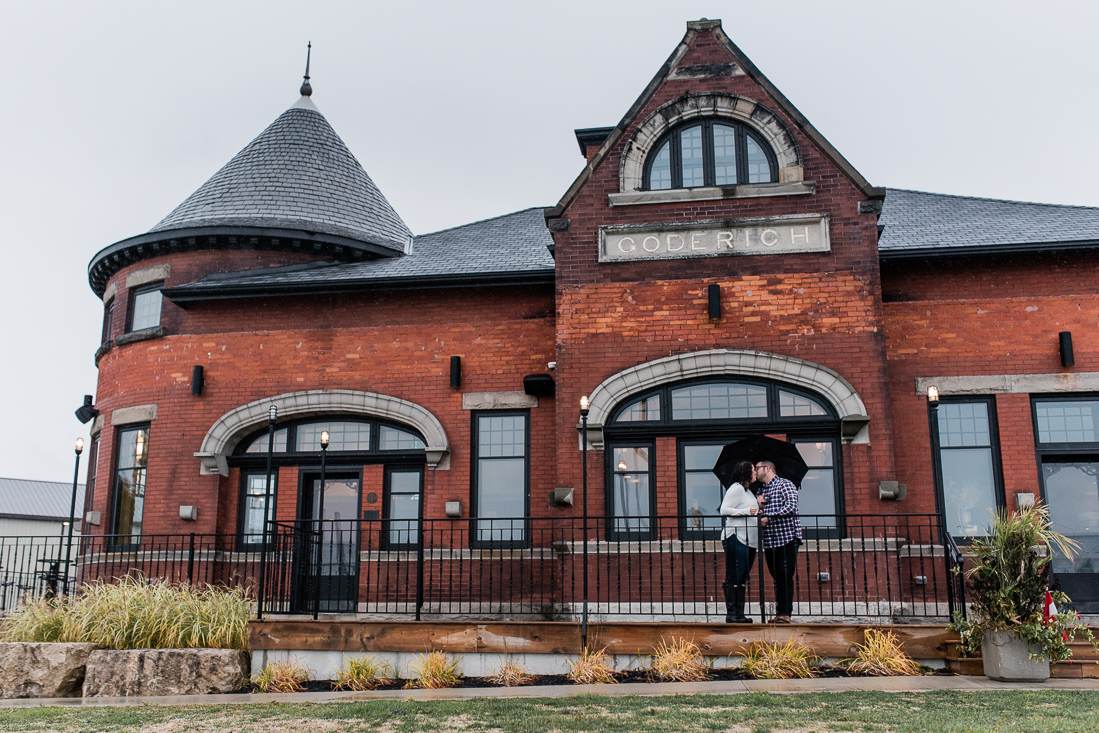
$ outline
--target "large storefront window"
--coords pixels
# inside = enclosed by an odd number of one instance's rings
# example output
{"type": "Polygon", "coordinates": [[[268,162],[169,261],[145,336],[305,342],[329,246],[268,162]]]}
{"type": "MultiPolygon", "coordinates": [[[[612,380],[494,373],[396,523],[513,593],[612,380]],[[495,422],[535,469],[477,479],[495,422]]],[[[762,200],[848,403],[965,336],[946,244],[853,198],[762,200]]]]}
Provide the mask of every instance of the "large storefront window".
{"type": "Polygon", "coordinates": [[[1002,503],[999,474],[1000,469],[995,430],[994,404],[991,398],[962,401],[944,401],[937,407],[937,421],[934,426],[938,435],[937,482],[940,494],[939,501],[944,510],[947,531],[957,538],[983,536],[992,519],[992,514],[1002,503]]]}
{"type": "Polygon", "coordinates": [[[114,478],[114,502],[112,534],[116,545],[136,545],[140,542],[143,520],[143,508],[146,484],[146,470],[149,451],[149,425],[119,429],[114,478]]]}
{"type": "Polygon", "coordinates": [[[752,434],[765,434],[795,442],[811,469],[800,487],[799,497],[802,515],[817,515],[806,524],[810,536],[831,536],[839,525],[835,517],[842,512],[839,461],[839,420],[827,402],[818,395],[791,386],[762,380],[731,379],[727,380],[700,380],[671,384],[633,397],[616,407],[604,429],[607,444],[608,530],[613,539],[650,539],[658,493],[673,488],[656,486],[653,451],[657,437],[676,437],[677,497],[680,536],[684,539],[711,539],[719,536],[721,525],[719,511],[723,490],[712,470],[724,445],[752,434]]]}
{"type": "Polygon", "coordinates": [[[1099,398],[1033,398],[1033,405],[1037,451],[1041,469],[1042,496],[1050,511],[1054,529],[1075,541],[1081,547],[1073,560],[1055,552],[1052,568],[1054,582],[1073,599],[1073,604],[1081,613],[1099,613],[1099,398]]]}
{"type": "Polygon", "coordinates": [[[474,546],[523,546],[528,543],[527,519],[529,500],[529,447],[528,430],[529,412],[512,413],[490,412],[474,413],[474,487],[473,506],[476,519],[474,538],[474,546]]]}

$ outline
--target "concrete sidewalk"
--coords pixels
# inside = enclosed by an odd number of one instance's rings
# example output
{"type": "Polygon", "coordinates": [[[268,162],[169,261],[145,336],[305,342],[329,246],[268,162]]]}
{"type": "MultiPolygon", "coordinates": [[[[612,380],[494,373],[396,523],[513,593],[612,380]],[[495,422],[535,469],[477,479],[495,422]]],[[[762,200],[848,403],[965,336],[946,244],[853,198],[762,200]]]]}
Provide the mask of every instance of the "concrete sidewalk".
{"type": "Polygon", "coordinates": [[[590,694],[607,696],[722,695],[764,692],[783,694],[814,692],[876,691],[897,692],[923,692],[939,690],[954,690],[975,692],[1001,690],[1099,690],[1099,679],[1051,679],[1041,683],[1003,683],[977,676],[886,677],[729,681],[686,683],[635,683],[621,684],[532,686],[505,688],[424,689],[353,692],[313,692],[285,694],[226,694],[149,697],[43,698],[0,700],[0,708],[18,708],[48,706],[82,707],[158,705],[224,705],[228,704],[353,702],[371,700],[467,700],[489,698],[559,698],[590,694]]]}

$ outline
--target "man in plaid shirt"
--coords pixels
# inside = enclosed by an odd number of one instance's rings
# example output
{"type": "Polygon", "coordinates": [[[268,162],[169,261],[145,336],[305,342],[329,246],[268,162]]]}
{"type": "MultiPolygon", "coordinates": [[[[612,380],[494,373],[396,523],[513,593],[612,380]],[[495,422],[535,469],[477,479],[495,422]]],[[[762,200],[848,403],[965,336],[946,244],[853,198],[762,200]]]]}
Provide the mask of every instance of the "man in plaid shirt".
{"type": "Polygon", "coordinates": [[[797,488],[792,482],[776,475],[774,463],[768,461],[761,461],[756,464],[756,479],[764,482],[762,495],[759,500],[765,560],[775,585],[776,613],[771,623],[790,623],[793,609],[794,583],[798,548],[802,543],[802,528],[800,520],[797,488]]]}

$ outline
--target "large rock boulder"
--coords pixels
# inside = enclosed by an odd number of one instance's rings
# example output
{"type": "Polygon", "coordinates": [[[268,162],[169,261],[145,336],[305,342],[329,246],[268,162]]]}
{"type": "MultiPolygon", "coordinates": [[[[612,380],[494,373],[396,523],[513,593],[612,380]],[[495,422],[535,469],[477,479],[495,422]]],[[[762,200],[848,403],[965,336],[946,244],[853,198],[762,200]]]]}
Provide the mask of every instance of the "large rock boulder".
{"type": "Polygon", "coordinates": [[[238,690],[248,682],[250,663],[248,652],[238,650],[204,649],[143,649],[122,651],[104,650],[93,652],[88,662],[83,691],[84,697],[101,696],[157,696],[223,693],[238,690]]]}
{"type": "Polygon", "coordinates": [[[0,698],[79,697],[85,678],[88,659],[100,647],[94,644],[82,643],[9,642],[0,644],[0,698]]]}

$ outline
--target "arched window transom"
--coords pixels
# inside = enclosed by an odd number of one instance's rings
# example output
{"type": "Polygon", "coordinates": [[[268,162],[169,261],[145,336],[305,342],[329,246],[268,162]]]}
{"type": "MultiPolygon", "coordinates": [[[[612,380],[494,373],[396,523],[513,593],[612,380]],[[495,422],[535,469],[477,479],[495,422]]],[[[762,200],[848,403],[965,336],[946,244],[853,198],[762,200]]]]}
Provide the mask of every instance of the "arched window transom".
{"type": "Polygon", "coordinates": [[[684,124],[670,131],[655,145],[646,165],[644,190],[662,190],[708,186],[728,186],[749,183],[771,183],[777,181],[777,163],[773,152],[757,133],[741,123],[723,119],[707,119],[684,124]]]}

